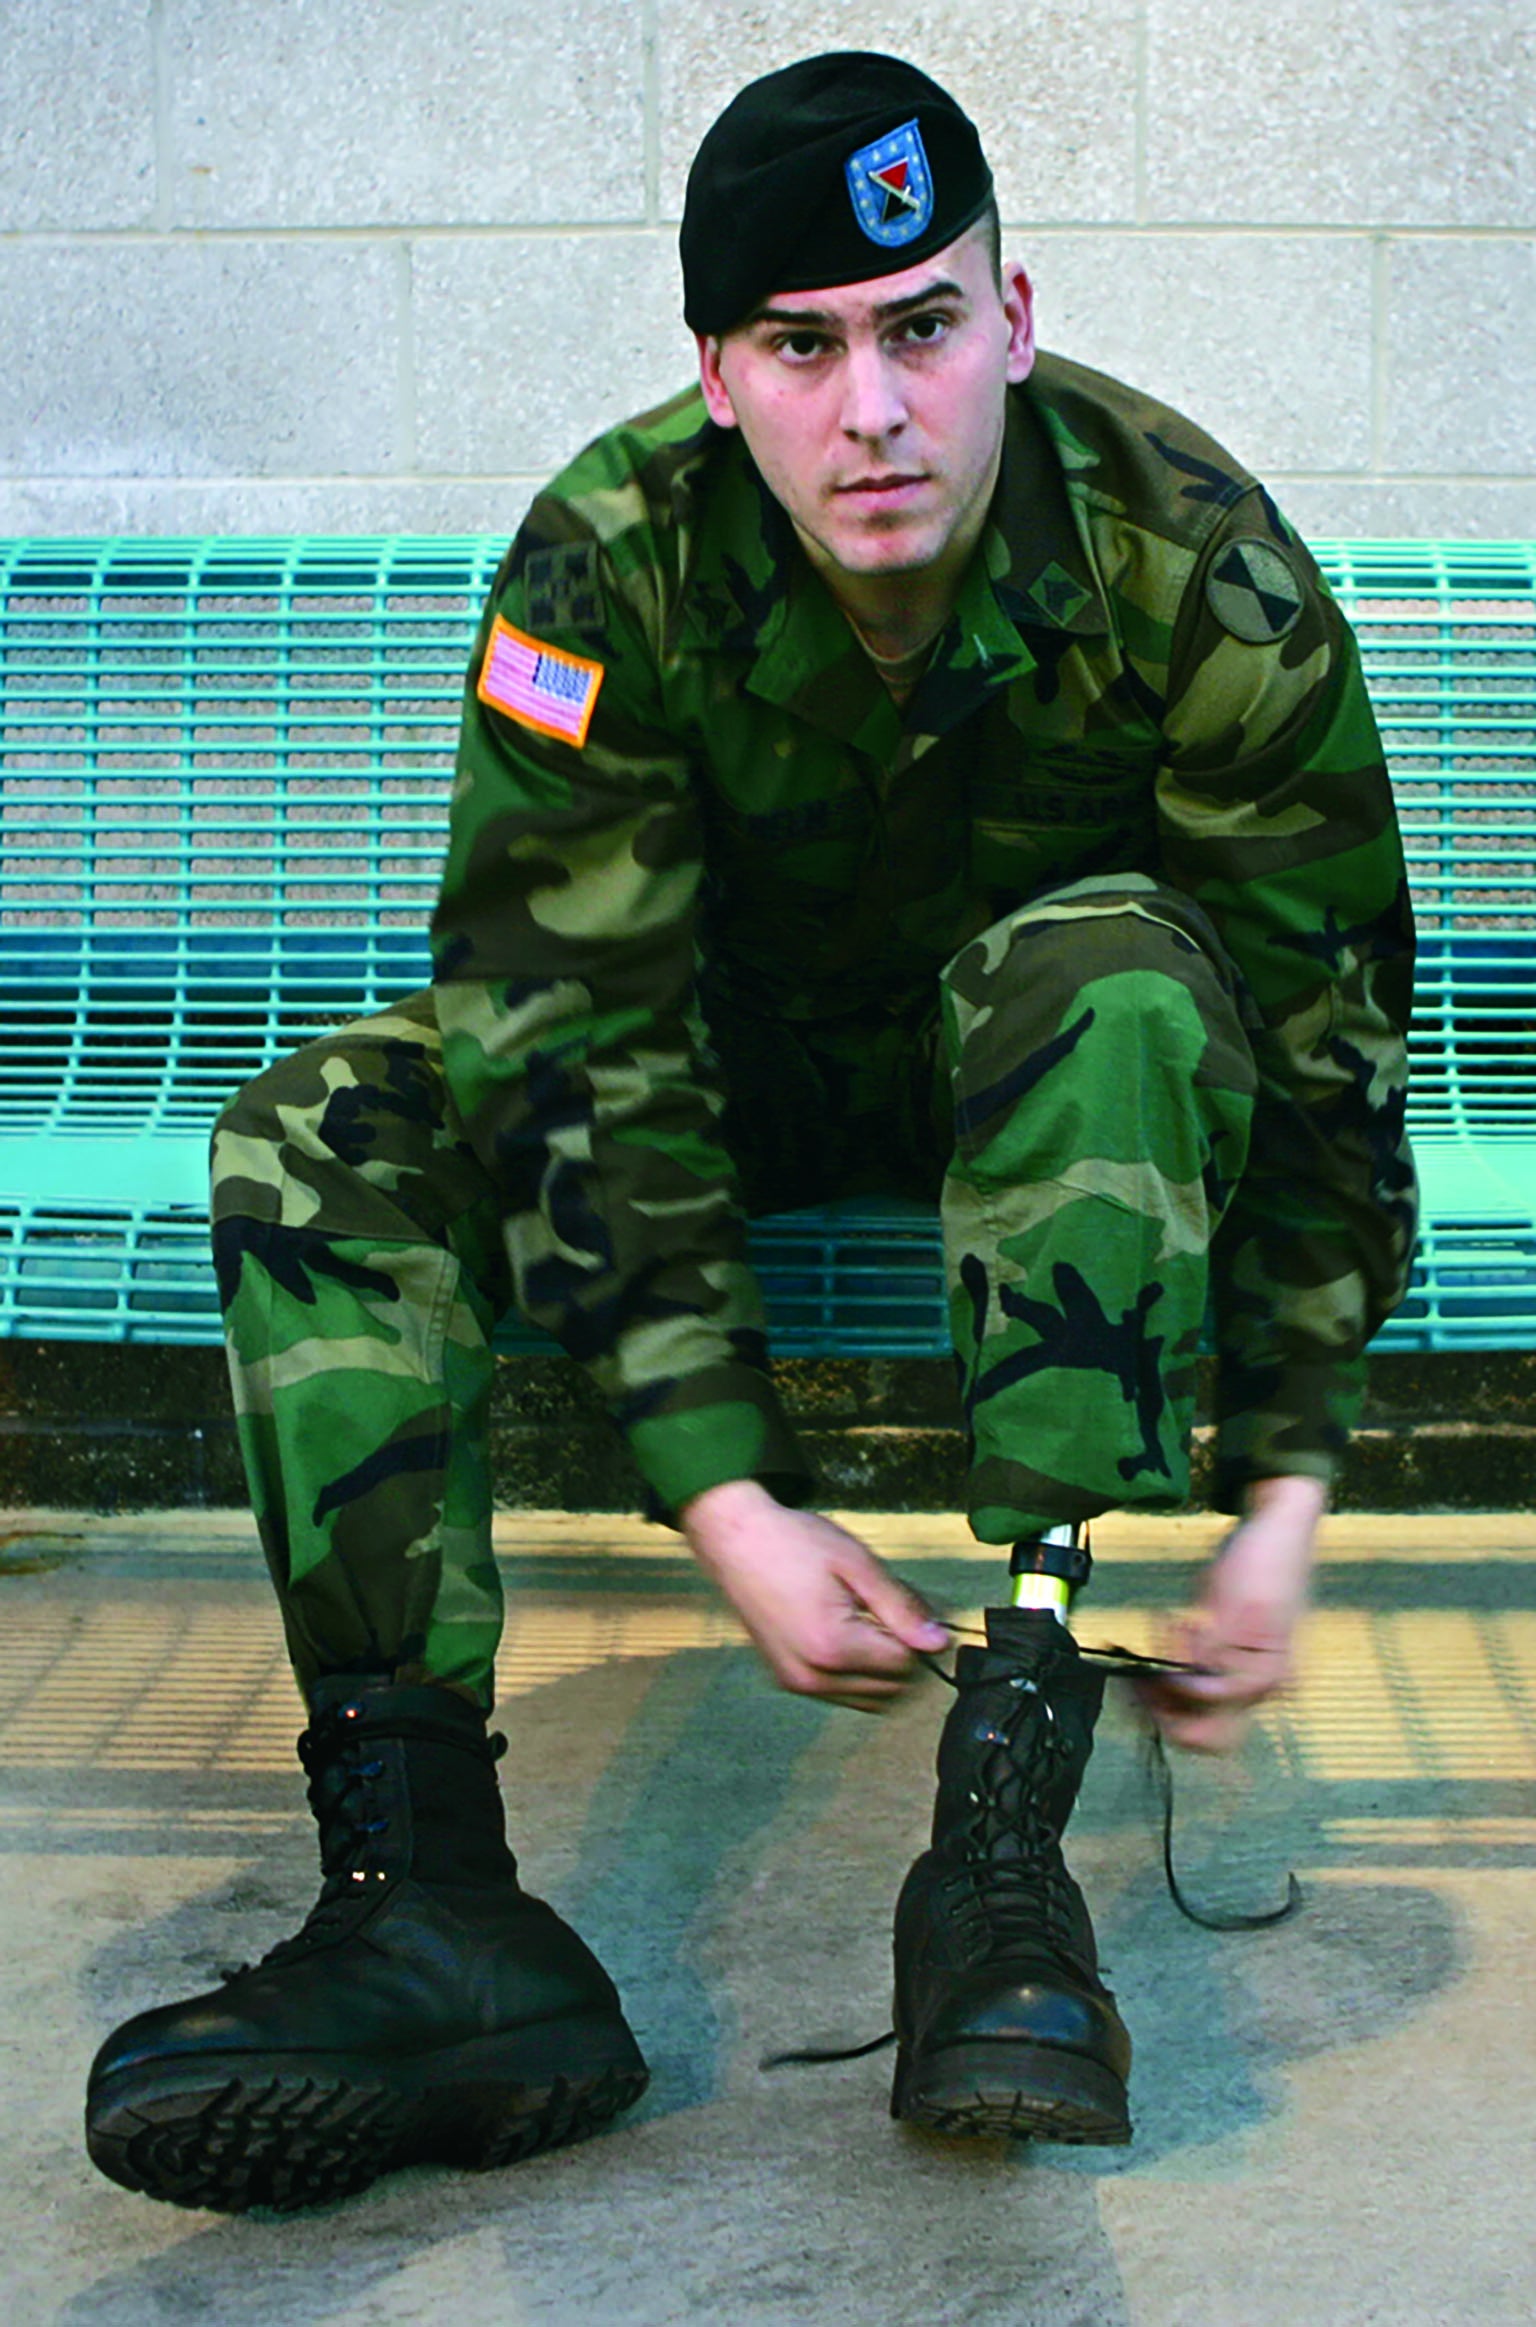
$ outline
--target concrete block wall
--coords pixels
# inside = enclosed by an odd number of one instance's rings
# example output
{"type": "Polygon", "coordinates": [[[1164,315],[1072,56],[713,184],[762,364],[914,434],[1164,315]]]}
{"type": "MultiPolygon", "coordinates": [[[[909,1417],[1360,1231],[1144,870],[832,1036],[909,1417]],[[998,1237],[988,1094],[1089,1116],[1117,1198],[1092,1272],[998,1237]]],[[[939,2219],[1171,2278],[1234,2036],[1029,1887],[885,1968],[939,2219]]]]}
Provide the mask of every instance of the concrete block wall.
{"type": "Polygon", "coordinates": [[[512,530],[535,484],[599,426],[666,393],[690,373],[673,246],[686,168],[700,132],[735,87],[754,73],[828,46],[878,46],[908,55],[947,82],[978,118],[995,165],[1010,242],[1036,274],[1043,339],[1183,404],[1264,474],[1312,533],[1536,534],[1536,0],[1293,0],[1285,10],[1195,0],[630,0],[543,0],[535,10],[438,0],[4,0],[0,80],[0,532],[512,530]]]}

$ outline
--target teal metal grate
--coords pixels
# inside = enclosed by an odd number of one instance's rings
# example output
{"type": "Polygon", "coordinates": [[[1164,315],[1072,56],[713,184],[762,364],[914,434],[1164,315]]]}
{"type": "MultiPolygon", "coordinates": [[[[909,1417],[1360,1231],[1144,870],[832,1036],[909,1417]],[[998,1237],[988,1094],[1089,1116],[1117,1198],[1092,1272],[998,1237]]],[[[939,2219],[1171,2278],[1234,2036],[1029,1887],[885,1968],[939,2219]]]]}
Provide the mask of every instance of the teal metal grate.
{"type": "MultiPolygon", "coordinates": [[[[314,1030],[377,1007],[423,983],[467,650],[503,545],[494,539],[0,542],[0,959],[10,1006],[0,1041],[0,1333],[202,1341],[218,1336],[202,1227],[207,1128],[223,1097],[314,1030]]],[[[1385,1346],[1536,1346],[1536,543],[1327,542],[1317,554],[1356,625],[1398,792],[1423,940],[1411,1113],[1424,1167],[1430,1217],[1414,1292],[1385,1346]]],[[[935,1354],[948,1346],[931,1218],[880,1209],[761,1224],[754,1236],[783,1353],[935,1354]]]]}

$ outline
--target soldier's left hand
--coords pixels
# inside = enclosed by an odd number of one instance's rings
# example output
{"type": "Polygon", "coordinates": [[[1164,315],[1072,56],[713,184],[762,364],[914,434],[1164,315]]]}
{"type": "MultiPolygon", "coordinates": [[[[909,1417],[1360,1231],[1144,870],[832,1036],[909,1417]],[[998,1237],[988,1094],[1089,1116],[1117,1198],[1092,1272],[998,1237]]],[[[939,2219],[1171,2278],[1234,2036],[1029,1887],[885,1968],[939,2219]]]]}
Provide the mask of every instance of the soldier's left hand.
{"type": "Polygon", "coordinates": [[[1285,1477],[1256,1482],[1244,1516],[1221,1545],[1206,1575],[1195,1608],[1173,1625],[1165,1645],[1168,1655],[1208,1669],[1200,1673],[1167,1675],[1141,1684],[1141,1696],[1167,1741],[1196,1752],[1232,1752],[1246,1736],[1255,1707],[1293,1681],[1295,1632],[1307,1604],[1317,1525],[1326,1503],[1326,1489],[1310,1477],[1285,1477]]]}

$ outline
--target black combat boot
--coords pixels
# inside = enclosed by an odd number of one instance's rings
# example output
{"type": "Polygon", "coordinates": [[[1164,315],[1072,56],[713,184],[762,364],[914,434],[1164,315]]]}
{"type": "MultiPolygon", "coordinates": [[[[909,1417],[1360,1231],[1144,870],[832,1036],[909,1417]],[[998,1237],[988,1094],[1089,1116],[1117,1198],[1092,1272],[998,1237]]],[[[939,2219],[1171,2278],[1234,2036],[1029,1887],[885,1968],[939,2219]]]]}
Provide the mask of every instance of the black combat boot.
{"type": "Polygon", "coordinates": [[[490,2168],[592,2132],[643,2092],[648,2073],[611,1981],[579,1937],[546,1904],[522,1891],[504,1833],[493,1746],[478,1711],[442,1687],[375,1685],[332,1679],[319,1683],[299,1750],[320,1832],[324,1886],[302,1930],[213,1992],[135,2017],[106,2041],[91,2068],[86,2114],[88,2152],[103,2172],[126,2187],[181,2204],[240,2212],[255,2205],[287,2209],[340,2197],[395,2167],[425,2159],[490,2168]]]}
{"type": "Polygon", "coordinates": [[[1045,1610],[988,1609],[986,1649],[962,1649],[956,1661],[958,1694],[941,1736],[932,1847],[912,1866],[898,1902],[895,1924],[897,2062],[891,2113],[945,2131],[1032,2136],[1076,2143],[1120,2143],[1130,2138],[1126,2091],[1131,2042],[1101,1979],[1088,1909],[1059,1847],[1089,1758],[1104,1676],[1081,1661],[1066,1626],[1045,1610]]]}

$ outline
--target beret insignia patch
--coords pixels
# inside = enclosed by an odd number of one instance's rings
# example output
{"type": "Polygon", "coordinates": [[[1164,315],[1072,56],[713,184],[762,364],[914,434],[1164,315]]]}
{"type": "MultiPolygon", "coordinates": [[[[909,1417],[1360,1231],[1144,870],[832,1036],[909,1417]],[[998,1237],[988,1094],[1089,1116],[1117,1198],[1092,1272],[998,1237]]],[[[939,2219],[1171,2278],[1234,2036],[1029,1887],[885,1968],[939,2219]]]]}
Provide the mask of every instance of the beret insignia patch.
{"type": "Polygon", "coordinates": [[[1234,541],[1223,550],[1210,569],[1206,584],[1207,602],[1216,619],[1229,634],[1249,644],[1271,644],[1286,637],[1299,620],[1305,600],[1305,589],[1285,552],[1271,542],[1252,538],[1234,541]]]}
{"type": "Polygon", "coordinates": [[[934,192],[932,176],[916,118],[858,150],[845,162],[845,173],[856,219],[865,236],[883,248],[897,248],[916,240],[927,229],[934,212],[934,192]]]}

